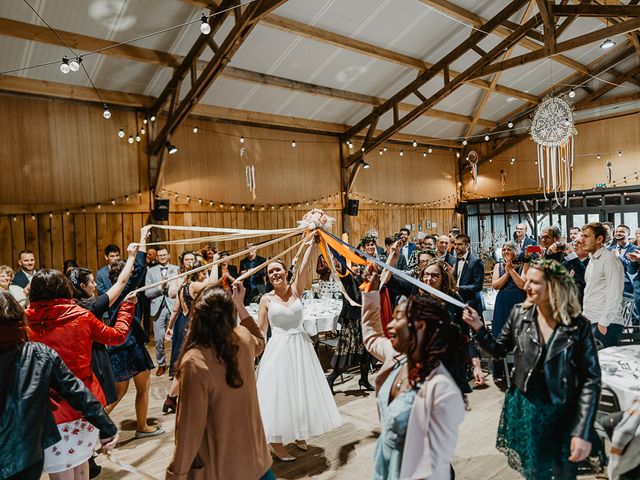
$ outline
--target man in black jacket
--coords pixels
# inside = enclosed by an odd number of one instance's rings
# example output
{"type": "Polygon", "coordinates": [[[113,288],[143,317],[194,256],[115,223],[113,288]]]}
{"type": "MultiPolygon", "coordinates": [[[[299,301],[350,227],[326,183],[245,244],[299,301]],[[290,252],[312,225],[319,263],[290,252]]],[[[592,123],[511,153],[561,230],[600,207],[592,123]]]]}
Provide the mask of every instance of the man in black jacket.
{"type": "MultiPolygon", "coordinates": [[[[248,305],[258,297],[266,292],[265,280],[266,270],[266,266],[244,280],[244,284],[246,291],[244,303],[248,305]]],[[[252,243],[247,243],[246,245],[249,249],[248,256],[240,261],[240,275],[266,262],[266,259],[257,255],[257,250],[254,248],[252,243]]]]}
{"type": "Polygon", "coordinates": [[[465,234],[459,234],[455,240],[455,244],[456,258],[450,258],[449,263],[453,270],[452,272],[458,286],[458,292],[464,301],[477,311],[481,316],[484,309],[481,293],[483,289],[484,275],[484,265],[481,259],[472,253],[470,247],[470,237],[465,234]]]}

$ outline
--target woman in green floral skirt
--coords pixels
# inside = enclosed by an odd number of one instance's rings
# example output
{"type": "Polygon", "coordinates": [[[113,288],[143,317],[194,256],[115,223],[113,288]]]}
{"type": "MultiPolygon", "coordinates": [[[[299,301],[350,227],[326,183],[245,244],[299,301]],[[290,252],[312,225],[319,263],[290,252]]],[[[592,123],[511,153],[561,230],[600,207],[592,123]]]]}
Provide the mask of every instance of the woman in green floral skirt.
{"type": "Polygon", "coordinates": [[[524,287],[527,296],[525,302],[514,307],[499,336],[493,339],[473,310],[466,307],[462,318],[475,330],[479,346],[497,360],[514,351],[514,369],[512,375],[512,386],[506,394],[497,434],[497,448],[508,456],[509,465],[529,480],[576,479],[577,463],[585,459],[591,452],[590,439],[600,391],[600,369],[594,340],[589,320],[582,316],[573,278],[562,265],[551,259],[531,263],[524,287]]]}

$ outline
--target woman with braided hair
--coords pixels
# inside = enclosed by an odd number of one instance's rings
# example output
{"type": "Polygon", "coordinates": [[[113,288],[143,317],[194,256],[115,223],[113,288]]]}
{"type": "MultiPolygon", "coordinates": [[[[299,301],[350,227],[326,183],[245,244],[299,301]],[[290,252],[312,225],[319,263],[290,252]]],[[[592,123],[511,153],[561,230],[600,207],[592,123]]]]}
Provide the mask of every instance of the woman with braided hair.
{"type": "Polygon", "coordinates": [[[418,478],[428,480],[447,480],[451,478],[450,462],[455,450],[458,428],[463,419],[465,406],[461,387],[466,384],[467,354],[467,340],[460,327],[451,321],[445,306],[439,300],[426,296],[414,296],[397,306],[388,328],[390,339],[384,336],[380,320],[379,277],[374,272],[370,277],[369,288],[362,296],[362,328],[365,347],[374,357],[384,362],[375,380],[378,406],[381,423],[381,433],[375,450],[374,479],[387,480],[418,478]]]}
{"type": "Polygon", "coordinates": [[[526,301],[513,308],[498,337],[494,339],[483,325],[476,312],[467,307],[462,318],[474,329],[480,347],[499,360],[515,349],[515,356],[511,387],[506,394],[497,435],[497,448],[507,455],[509,465],[529,480],[556,479],[576,479],[577,463],[584,460],[592,450],[590,440],[600,392],[601,375],[596,348],[589,320],[582,316],[574,279],[561,264],[554,260],[545,259],[532,262],[526,274],[525,286],[526,301]]]}

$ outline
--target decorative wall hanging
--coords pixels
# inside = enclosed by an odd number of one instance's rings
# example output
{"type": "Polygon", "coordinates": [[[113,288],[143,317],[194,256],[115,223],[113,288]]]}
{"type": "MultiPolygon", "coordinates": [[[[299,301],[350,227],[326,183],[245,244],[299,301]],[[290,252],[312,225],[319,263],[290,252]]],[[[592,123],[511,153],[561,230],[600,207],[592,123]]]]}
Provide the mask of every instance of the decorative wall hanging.
{"type": "Polygon", "coordinates": [[[605,164],[606,168],[606,173],[607,183],[611,183],[612,179],[612,163],[609,159],[605,164]]]}
{"type": "Polygon", "coordinates": [[[504,192],[506,188],[507,177],[504,169],[502,169],[500,170],[500,174],[501,190],[504,192]]]}
{"type": "Polygon", "coordinates": [[[478,169],[478,163],[479,157],[476,151],[472,151],[467,155],[466,159],[469,163],[471,167],[474,186],[474,191],[478,192],[477,191],[478,169]]]}
{"type": "MultiPolygon", "coordinates": [[[[255,164],[245,165],[245,175],[246,185],[251,193],[252,195],[252,199],[255,200],[257,199],[255,191],[256,189],[255,172],[255,164]]],[[[240,155],[242,163],[244,163],[244,157],[247,149],[243,146],[240,150],[240,155]]]]}
{"type": "Polygon", "coordinates": [[[536,110],[531,126],[530,134],[537,146],[539,185],[546,199],[548,194],[552,191],[556,202],[560,205],[559,191],[564,191],[564,205],[567,205],[567,193],[571,188],[571,178],[574,159],[574,144],[573,137],[576,133],[574,123],[572,108],[562,97],[547,97],[541,103],[536,110]]]}

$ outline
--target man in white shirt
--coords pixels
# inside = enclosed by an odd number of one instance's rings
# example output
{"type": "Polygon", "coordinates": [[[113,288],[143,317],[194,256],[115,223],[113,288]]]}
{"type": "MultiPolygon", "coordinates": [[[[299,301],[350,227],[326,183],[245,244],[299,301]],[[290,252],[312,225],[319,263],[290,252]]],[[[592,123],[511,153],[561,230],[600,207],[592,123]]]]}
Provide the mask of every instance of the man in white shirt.
{"type": "Polygon", "coordinates": [[[622,297],[624,286],[624,270],[622,264],[616,256],[605,247],[607,232],[603,224],[595,222],[582,226],[582,237],[580,241],[582,248],[589,253],[590,260],[585,273],[585,280],[586,284],[583,303],[583,315],[592,322],[594,337],[602,343],[605,347],[616,346],[622,334],[623,328],[621,310],[622,297]]]}

